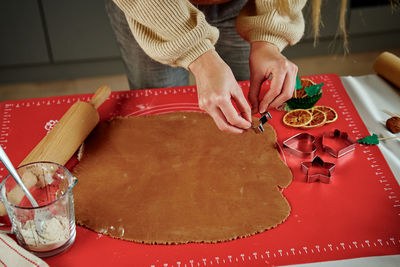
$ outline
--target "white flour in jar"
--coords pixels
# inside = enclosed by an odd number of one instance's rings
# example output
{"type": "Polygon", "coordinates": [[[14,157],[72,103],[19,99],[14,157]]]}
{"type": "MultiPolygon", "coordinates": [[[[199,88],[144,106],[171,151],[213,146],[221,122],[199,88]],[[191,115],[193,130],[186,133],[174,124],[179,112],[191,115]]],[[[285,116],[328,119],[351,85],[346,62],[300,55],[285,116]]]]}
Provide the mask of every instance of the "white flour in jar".
{"type": "Polygon", "coordinates": [[[61,246],[67,242],[69,238],[69,222],[67,218],[62,216],[56,216],[52,218],[43,221],[41,233],[36,227],[35,220],[28,220],[23,227],[20,227],[19,231],[22,236],[25,243],[30,250],[35,251],[47,251],[55,249],[61,246]]]}

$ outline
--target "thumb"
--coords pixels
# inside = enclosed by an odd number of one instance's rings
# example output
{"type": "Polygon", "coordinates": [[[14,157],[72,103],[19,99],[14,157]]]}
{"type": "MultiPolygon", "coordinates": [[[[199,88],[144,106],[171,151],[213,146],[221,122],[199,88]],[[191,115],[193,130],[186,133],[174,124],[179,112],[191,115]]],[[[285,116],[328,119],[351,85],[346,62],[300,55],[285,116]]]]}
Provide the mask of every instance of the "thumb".
{"type": "Polygon", "coordinates": [[[251,75],[249,92],[248,94],[248,98],[251,105],[252,110],[252,114],[255,114],[259,112],[259,95],[261,86],[265,79],[265,76],[263,75],[251,75]]]}

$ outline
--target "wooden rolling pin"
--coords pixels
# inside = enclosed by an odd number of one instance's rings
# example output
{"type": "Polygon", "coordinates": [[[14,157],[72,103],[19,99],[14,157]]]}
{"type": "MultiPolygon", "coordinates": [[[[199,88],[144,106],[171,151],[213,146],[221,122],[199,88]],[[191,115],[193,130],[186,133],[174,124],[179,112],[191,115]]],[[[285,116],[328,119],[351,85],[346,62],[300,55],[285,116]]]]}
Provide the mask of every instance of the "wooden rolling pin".
{"type": "MultiPolygon", "coordinates": [[[[43,138],[20,164],[20,166],[33,162],[42,161],[46,161],[55,162],[63,166],[74,154],[85,139],[98,123],[99,119],[97,108],[107,99],[111,92],[110,88],[106,86],[102,86],[97,90],[89,103],[85,102],[77,102],[73,104],[49,133],[43,138]]],[[[17,204],[21,201],[24,195],[20,187],[15,187],[6,195],[13,194],[14,203],[17,204]]],[[[37,183],[35,181],[31,181],[32,176],[22,176],[23,183],[31,186],[37,183]]],[[[6,213],[4,205],[0,202],[0,216],[4,216],[6,213]]]]}
{"type": "Polygon", "coordinates": [[[400,88],[400,58],[393,54],[388,52],[382,52],[376,59],[373,66],[374,70],[380,75],[386,79],[399,88],[400,88]]]}

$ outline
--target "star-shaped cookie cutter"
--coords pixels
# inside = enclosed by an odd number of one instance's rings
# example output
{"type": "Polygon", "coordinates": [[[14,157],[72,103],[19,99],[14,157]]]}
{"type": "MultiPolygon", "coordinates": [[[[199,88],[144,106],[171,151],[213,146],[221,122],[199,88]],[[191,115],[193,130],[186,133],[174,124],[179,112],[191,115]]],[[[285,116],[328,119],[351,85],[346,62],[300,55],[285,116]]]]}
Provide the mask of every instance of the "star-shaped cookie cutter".
{"type": "Polygon", "coordinates": [[[287,149],[291,152],[297,156],[304,158],[305,157],[309,157],[313,158],[317,149],[317,147],[315,143],[316,139],[314,136],[308,133],[299,133],[283,141],[283,147],[287,149]]]}
{"type": "Polygon", "coordinates": [[[325,162],[318,156],[317,156],[310,162],[302,162],[301,165],[303,172],[305,172],[307,176],[307,182],[309,183],[316,182],[320,182],[328,184],[330,183],[332,174],[335,168],[335,164],[333,163],[325,162]]]}
{"type": "Polygon", "coordinates": [[[322,142],[321,140],[323,150],[335,157],[338,158],[350,152],[355,150],[356,144],[354,140],[350,138],[347,132],[341,132],[340,130],[336,129],[336,130],[328,132],[324,132],[322,136],[322,142]]]}

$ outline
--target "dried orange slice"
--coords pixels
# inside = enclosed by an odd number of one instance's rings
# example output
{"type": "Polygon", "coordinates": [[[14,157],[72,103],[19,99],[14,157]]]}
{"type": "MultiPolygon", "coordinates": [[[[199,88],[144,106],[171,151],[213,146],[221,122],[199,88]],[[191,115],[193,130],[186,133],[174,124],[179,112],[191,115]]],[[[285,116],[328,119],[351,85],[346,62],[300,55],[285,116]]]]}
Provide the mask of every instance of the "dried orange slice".
{"type": "Polygon", "coordinates": [[[307,95],[304,88],[301,89],[295,90],[294,89],[293,96],[295,98],[302,98],[307,97],[307,95]]]}
{"type": "Polygon", "coordinates": [[[322,111],[316,108],[312,108],[308,110],[312,113],[312,120],[306,125],[302,127],[309,128],[318,127],[324,125],[326,122],[327,118],[326,114],[322,111]]]}
{"type": "Polygon", "coordinates": [[[309,79],[303,78],[299,79],[301,80],[301,84],[303,88],[308,87],[315,84],[315,82],[309,79]]]}
{"type": "Polygon", "coordinates": [[[337,112],[332,108],[328,106],[314,106],[314,108],[315,108],[322,111],[326,114],[327,118],[326,123],[330,123],[336,121],[338,117],[337,112]]]}
{"type": "Polygon", "coordinates": [[[293,127],[302,127],[306,125],[311,122],[312,118],[312,114],[310,111],[302,109],[297,109],[286,113],[283,118],[283,121],[285,125],[293,127]]]}
{"type": "Polygon", "coordinates": [[[294,90],[293,94],[293,98],[304,98],[308,96],[305,90],[305,88],[315,84],[312,80],[304,78],[300,78],[302,88],[297,90],[294,90]]]}

